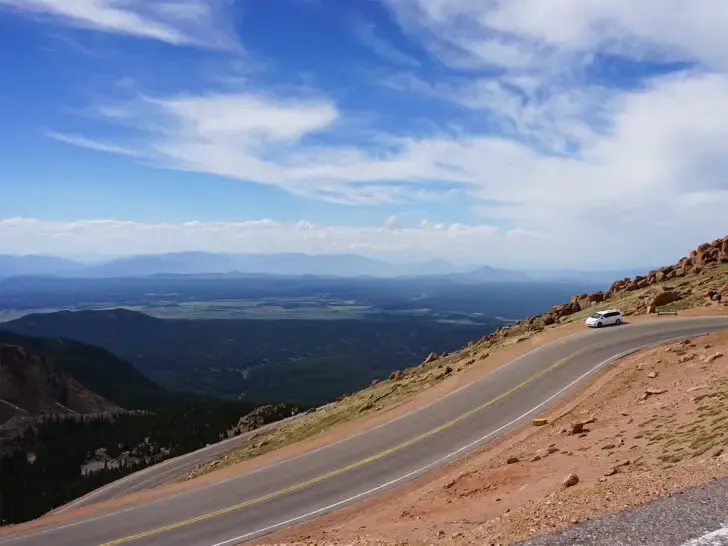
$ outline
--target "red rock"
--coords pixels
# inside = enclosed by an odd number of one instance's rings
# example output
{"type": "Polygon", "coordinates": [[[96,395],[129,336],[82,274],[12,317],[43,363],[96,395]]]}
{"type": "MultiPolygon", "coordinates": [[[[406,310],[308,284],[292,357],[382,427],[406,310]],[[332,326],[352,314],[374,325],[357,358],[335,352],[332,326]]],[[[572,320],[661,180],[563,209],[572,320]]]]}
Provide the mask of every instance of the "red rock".
{"type": "Polygon", "coordinates": [[[709,356],[704,359],[704,362],[709,363],[714,361],[724,356],[723,353],[718,352],[714,354],[709,356]]]}
{"type": "Polygon", "coordinates": [[[677,301],[681,298],[680,294],[676,291],[668,290],[660,293],[655,296],[648,305],[652,307],[656,307],[668,304],[677,301]]]}

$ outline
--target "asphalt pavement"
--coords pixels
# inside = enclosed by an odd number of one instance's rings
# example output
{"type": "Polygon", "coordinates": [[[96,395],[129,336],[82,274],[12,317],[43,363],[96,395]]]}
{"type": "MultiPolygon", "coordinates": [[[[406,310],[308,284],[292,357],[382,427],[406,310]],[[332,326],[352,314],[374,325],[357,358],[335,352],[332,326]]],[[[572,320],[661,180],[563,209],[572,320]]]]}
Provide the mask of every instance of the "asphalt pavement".
{"type": "MultiPolygon", "coordinates": [[[[62,546],[134,544],[174,546],[220,546],[239,543],[317,516],[401,484],[465,453],[535,416],[544,413],[601,367],[644,346],[728,328],[728,317],[692,319],[667,319],[584,332],[534,350],[472,383],[425,407],[371,430],[318,450],[244,475],[96,517],[33,531],[28,534],[0,539],[0,545],[62,546]]],[[[600,544],[613,544],[607,533],[600,544]]]]}

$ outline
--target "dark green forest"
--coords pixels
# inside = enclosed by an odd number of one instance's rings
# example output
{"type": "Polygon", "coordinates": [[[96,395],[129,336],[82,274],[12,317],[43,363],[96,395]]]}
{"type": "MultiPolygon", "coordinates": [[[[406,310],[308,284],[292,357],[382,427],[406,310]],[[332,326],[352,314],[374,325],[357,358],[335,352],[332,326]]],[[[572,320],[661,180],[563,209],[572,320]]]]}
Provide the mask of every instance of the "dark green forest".
{"type": "Polygon", "coordinates": [[[101,311],[81,311],[29,315],[5,324],[6,329],[33,336],[62,337],[100,346],[132,362],[137,369],[156,382],[171,390],[244,400],[266,400],[317,405],[336,399],[343,392],[358,390],[398,369],[418,364],[431,352],[453,351],[495,330],[503,322],[495,321],[476,323],[468,321],[442,323],[426,317],[402,317],[384,316],[370,319],[316,320],[207,320],[157,319],[141,313],[120,309],[101,311]]]}
{"type": "Polygon", "coordinates": [[[197,399],[186,402],[174,401],[170,406],[157,409],[153,415],[119,415],[112,421],[102,419],[86,422],[55,418],[28,430],[20,440],[16,451],[0,459],[0,521],[5,524],[22,522],[38,517],[53,508],[64,504],[107,483],[168,457],[185,454],[220,440],[226,430],[236,424],[240,417],[253,409],[253,405],[222,401],[197,399]],[[138,463],[81,475],[81,466],[95,450],[105,447],[110,457],[118,457],[121,452],[136,448],[141,458],[138,463]],[[167,457],[159,457],[161,447],[169,449],[167,457]],[[26,453],[35,453],[35,459],[31,464],[26,453]]]}
{"type": "Polygon", "coordinates": [[[5,454],[0,460],[0,523],[5,524],[27,521],[116,479],[167,458],[184,454],[218,441],[245,415],[262,404],[218,399],[189,394],[168,392],[146,378],[125,361],[102,349],[65,339],[39,339],[2,332],[0,341],[34,350],[54,362],[56,367],[109,400],[123,407],[149,411],[138,414],[121,413],[112,419],[79,420],[52,416],[26,430],[10,447],[4,446],[5,454]],[[136,462],[83,475],[80,468],[98,448],[105,448],[109,457],[116,458],[124,451],[132,451],[136,462]]]}

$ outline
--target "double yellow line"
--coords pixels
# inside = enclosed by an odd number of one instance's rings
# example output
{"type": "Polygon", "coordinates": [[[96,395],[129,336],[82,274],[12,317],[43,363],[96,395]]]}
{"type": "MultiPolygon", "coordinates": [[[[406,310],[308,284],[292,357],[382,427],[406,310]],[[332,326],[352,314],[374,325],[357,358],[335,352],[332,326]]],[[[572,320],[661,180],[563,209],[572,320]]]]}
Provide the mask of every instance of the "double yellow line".
{"type": "Polygon", "coordinates": [[[481,405],[433,429],[400,444],[371,456],[312,479],[244,502],[164,526],[104,543],[100,546],[113,546],[130,542],[220,516],[235,511],[300,490],[388,456],[449,428],[496,403],[519,390],[587,350],[584,349],[576,352],[567,357],[557,361],[501,394],[481,405]]]}

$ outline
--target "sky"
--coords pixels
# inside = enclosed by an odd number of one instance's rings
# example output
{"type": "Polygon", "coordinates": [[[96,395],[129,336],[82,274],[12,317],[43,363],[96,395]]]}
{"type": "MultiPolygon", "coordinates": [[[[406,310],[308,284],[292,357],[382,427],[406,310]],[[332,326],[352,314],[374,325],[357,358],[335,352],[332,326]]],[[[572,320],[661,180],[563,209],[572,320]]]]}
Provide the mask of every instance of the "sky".
{"type": "Polygon", "coordinates": [[[400,261],[438,258],[504,267],[615,268],[672,263],[699,244],[728,234],[728,3],[721,0],[245,0],[0,0],[0,253],[41,253],[67,256],[108,255],[178,251],[353,253],[400,261]]]}

